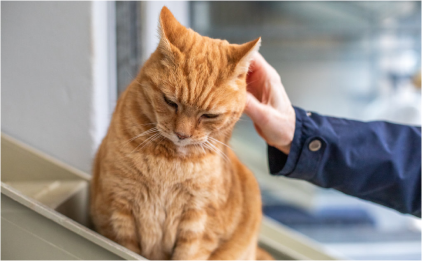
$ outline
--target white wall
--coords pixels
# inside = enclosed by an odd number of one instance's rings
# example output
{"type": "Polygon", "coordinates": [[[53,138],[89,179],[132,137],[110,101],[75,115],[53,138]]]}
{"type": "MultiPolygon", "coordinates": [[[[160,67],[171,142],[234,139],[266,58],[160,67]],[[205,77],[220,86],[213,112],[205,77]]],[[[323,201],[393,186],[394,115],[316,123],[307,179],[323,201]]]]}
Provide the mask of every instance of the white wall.
{"type": "Polygon", "coordinates": [[[20,140],[83,171],[90,172],[92,159],[97,146],[107,128],[110,112],[110,103],[113,103],[113,78],[108,76],[113,74],[113,67],[108,63],[113,61],[107,41],[110,37],[107,32],[109,14],[106,2],[97,3],[85,2],[2,2],[1,14],[2,88],[2,132],[20,140]]]}

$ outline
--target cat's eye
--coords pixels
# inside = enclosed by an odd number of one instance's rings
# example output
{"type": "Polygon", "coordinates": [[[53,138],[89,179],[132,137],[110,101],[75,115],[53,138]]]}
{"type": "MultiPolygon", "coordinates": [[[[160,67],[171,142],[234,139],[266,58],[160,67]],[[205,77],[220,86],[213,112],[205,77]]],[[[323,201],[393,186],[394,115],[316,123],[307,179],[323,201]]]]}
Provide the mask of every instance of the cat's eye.
{"type": "Polygon", "coordinates": [[[203,114],[201,117],[208,119],[213,119],[218,117],[220,115],[216,114],[203,114]]]}
{"type": "Polygon", "coordinates": [[[163,96],[166,103],[170,106],[176,109],[178,108],[178,105],[174,102],[170,100],[165,96],[163,96]]]}

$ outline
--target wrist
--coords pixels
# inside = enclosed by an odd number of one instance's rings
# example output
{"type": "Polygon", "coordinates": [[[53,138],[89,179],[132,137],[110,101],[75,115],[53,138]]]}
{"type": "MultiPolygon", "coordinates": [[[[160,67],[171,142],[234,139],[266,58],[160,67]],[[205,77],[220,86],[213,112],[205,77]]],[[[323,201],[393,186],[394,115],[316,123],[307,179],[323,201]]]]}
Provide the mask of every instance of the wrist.
{"type": "Polygon", "coordinates": [[[284,146],[280,146],[276,145],[272,147],[274,147],[281,151],[282,152],[287,155],[290,153],[291,143],[288,145],[284,146]]]}
{"type": "Polygon", "coordinates": [[[286,113],[285,114],[285,119],[282,121],[284,124],[281,135],[282,135],[282,138],[277,141],[280,141],[273,145],[271,145],[284,153],[284,154],[288,155],[290,152],[291,147],[294,137],[294,135],[296,127],[296,115],[295,111],[292,106],[289,106],[286,113]]]}

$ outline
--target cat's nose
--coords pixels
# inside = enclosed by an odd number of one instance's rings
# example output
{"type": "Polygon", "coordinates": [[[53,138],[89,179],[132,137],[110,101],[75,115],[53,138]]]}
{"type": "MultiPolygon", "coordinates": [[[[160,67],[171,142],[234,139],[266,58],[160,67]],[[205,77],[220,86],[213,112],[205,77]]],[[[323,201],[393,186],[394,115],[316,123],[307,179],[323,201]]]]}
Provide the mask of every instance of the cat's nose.
{"type": "Polygon", "coordinates": [[[175,131],[176,136],[181,140],[183,140],[190,137],[190,136],[176,132],[175,131]]]}

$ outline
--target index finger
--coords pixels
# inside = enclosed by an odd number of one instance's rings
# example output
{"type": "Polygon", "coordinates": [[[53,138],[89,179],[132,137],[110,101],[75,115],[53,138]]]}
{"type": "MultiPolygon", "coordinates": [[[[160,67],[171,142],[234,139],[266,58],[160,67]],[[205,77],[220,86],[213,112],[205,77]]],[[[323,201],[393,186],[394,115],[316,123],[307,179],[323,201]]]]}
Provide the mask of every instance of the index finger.
{"type": "Polygon", "coordinates": [[[264,67],[266,62],[262,55],[258,52],[255,52],[252,56],[252,57],[249,68],[249,74],[253,74],[255,72],[260,70],[264,67]]]}
{"type": "Polygon", "coordinates": [[[264,81],[265,81],[266,74],[265,69],[265,64],[266,62],[262,55],[258,53],[255,53],[252,57],[246,81],[247,83],[247,91],[248,91],[252,94],[258,99],[260,100],[264,81]]]}

